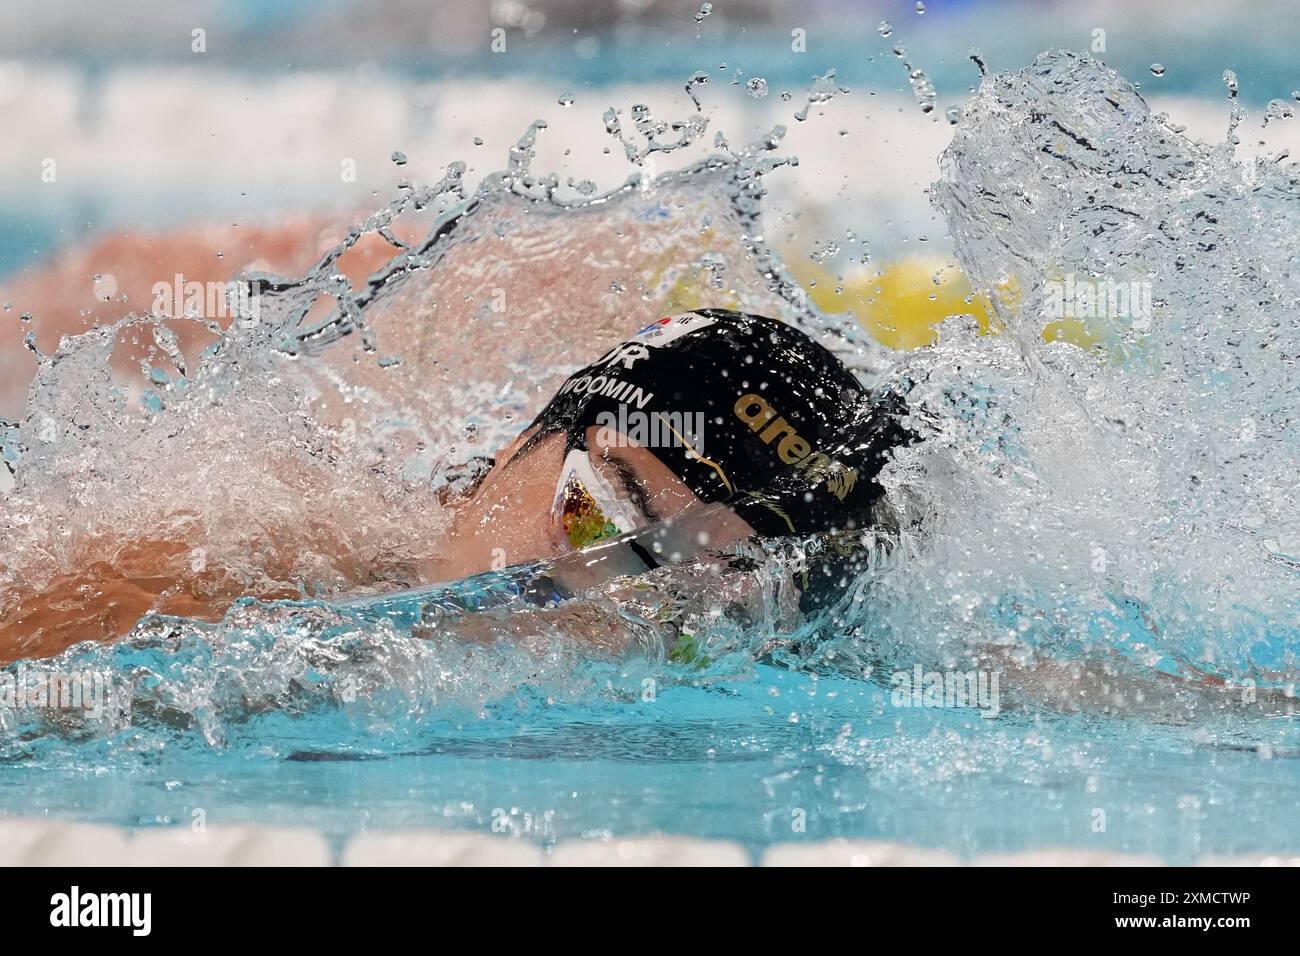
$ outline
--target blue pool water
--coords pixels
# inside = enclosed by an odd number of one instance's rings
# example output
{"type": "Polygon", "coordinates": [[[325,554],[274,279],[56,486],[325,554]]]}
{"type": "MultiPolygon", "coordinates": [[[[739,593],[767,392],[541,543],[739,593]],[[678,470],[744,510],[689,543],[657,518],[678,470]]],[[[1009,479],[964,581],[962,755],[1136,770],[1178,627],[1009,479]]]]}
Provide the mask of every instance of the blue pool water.
{"type": "Polygon", "coordinates": [[[316,826],[338,841],[358,832],[419,827],[510,833],[545,845],[567,838],[664,832],[737,840],[755,850],[777,842],[846,837],[889,839],[964,855],[1059,846],[1144,853],[1183,863],[1208,855],[1300,849],[1300,817],[1293,810],[1300,769],[1297,750],[1261,751],[1246,727],[1157,727],[1126,719],[1090,719],[1007,712],[992,720],[969,711],[893,707],[889,689],[868,681],[811,676],[759,665],[749,679],[667,687],[651,702],[555,702],[527,693],[487,707],[481,714],[433,708],[420,725],[396,734],[348,711],[305,719],[278,713],[250,723],[223,749],[149,733],[130,733],[95,746],[53,746],[37,760],[10,746],[0,773],[0,809],[7,813],[67,817],[137,827],[191,824],[200,812],[208,824],[249,822],[316,826]],[[112,772],[104,772],[103,757],[112,751],[112,772]]]}

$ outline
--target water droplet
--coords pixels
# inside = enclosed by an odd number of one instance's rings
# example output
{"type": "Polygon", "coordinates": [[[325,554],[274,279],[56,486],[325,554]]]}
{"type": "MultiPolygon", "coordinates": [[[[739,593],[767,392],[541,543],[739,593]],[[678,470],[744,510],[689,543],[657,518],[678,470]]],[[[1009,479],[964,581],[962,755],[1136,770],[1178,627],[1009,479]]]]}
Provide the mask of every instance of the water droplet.
{"type": "Polygon", "coordinates": [[[753,77],[746,82],[746,92],[753,98],[760,99],[768,95],[768,83],[763,77],[753,77]]]}
{"type": "Polygon", "coordinates": [[[834,241],[827,241],[816,246],[810,255],[810,259],[816,262],[824,263],[836,257],[840,251],[840,247],[838,243],[834,241]]]}
{"type": "Polygon", "coordinates": [[[836,85],[835,80],[836,72],[835,68],[831,68],[823,75],[815,79],[813,84],[807,92],[807,103],[805,107],[794,114],[795,120],[802,122],[806,120],[812,106],[827,102],[838,92],[844,92],[844,90],[836,85]]]}
{"type": "Polygon", "coordinates": [[[918,0],[915,4],[915,8],[918,15],[923,15],[925,12],[925,8],[924,4],[922,0],[918,0]]]}
{"type": "Polygon", "coordinates": [[[1280,99],[1273,99],[1267,104],[1264,115],[1263,124],[1265,126],[1272,120],[1280,120],[1290,118],[1295,115],[1295,109],[1291,105],[1280,99]]]}
{"type": "Polygon", "coordinates": [[[701,70],[696,72],[690,77],[685,85],[685,89],[698,111],[701,107],[700,101],[695,91],[697,87],[709,84],[709,76],[706,72],[701,70]]]}
{"type": "Polygon", "coordinates": [[[94,298],[99,301],[106,302],[111,301],[117,292],[117,283],[115,277],[110,274],[95,274],[92,280],[92,293],[94,298]]]}
{"type": "Polygon", "coordinates": [[[887,20],[881,20],[878,26],[878,33],[883,37],[888,37],[892,34],[893,30],[891,23],[887,20]]]}
{"type": "Polygon", "coordinates": [[[572,106],[575,100],[573,94],[569,93],[565,93],[560,96],[558,100],[559,105],[566,108],[572,106]]]}
{"type": "Polygon", "coordinates": [[[909,81],[912,88],[915,100],[923,113],[929,113],[933,111],[937,94],[934,85],[923,70],[908,65],[909,75],[909,81]]]}
{"type": "Polygon", "coordinates": [[[391,155],[391,159],[393,163],[399,166],[403,166],[408,162],[408,158],[403,152],[395,150],[391,155]]]}
{"type": "Polygon", "coordinates": [[[951,106],[946,110],[945,115],[947,120],[950,124],[955,125],[960,121],[961,115],[961,109],[957,106],[951,106]]]}
{"type": "Polygon", "coordinates": [[[476,146],[482,146],[484,141],[481,137],[475,136],[473,139],[473,144],[476,146]]]}
{"type": "Polygon", "coordinates": [[[703,2],[700,7],[698,12],[694,16],[695,22],[699,23],[713,12],[713,4],[710,2],[703,2]]]}
{"type": "Polygon", "coordinates": [[[1150,71],[1154,76],[1159,77],[1165,75],[1166,67],[1161,63],[1155,62],[1150,65],[1150,71]]]}
{"type": "Polygon", "coordinates": [[[1222,80],[1230,95],[1234,97],[1237,95],[1239,87],[1237,74],[1232,70],[1228,69],[1223,72],[1222,76],[1222,80]]]}

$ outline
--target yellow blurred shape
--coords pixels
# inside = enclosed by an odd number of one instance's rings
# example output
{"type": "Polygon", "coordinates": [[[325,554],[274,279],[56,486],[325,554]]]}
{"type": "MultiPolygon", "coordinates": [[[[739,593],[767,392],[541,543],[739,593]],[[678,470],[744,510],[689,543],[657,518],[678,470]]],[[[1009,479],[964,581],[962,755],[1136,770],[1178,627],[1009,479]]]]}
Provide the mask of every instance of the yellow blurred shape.
{"type": "MultiPolygon", "coordinates": [[[[975,293],[957,264],[941,258],[913,256],[897,260],[877,269],[848,276],[841,280],[824,267],[802,256],[786,256],[791,274],[804,287],[817,307],[830,314],[852,313],[880,344],[895,349],[912,349],[933,344],[937,339],[939,325],[953,315],[968,314],[974,317],[982,335],[1002,328],[986,295],[975,293]]],[[[1068,319],[1050,323],[1043,331],[1043,339],[1049,342],[1061,340],[1085,349],[1094,347],[1105,338],[1084,321],[1068,319]]],[[[1022,293],[1015,280],[1009,280],[995,291],[1002,305],[1014,313],[1019,307],[1022,293]]]]}
{"type": "MultiPolygon", "coordinates": [[[[788,272],[807,292],[814,306],[829,314],[851,313],[876,341],[887,347],[906,350],[932,345],[937,339],[939,325],[953,315],[973,315],[982,335],[1002,328],[986,295],[975,292],[957,264],[938,257],[913,256],[896,260],[882,267],[839,278],[822,265],[800,255],[786,255],[788,272]]],[[[713,288],[713,275],[708,269],[693,265],[676,276],[668,288],[663,308],[666,315],[703,307],[739,307],[733,293],[713,288]]],[[[1104,333],[1083,320],[1063,319],[1049,323],[1041,334],[1045,342],[1064,341],[1087,350],[1105,342],[1104,333]]],[[[1022,291],[1013,279],[998,287],[995,293],[1003,306],[1013,312],[1019,308],[1022,291]]],[[[654,276],[660,281],[666,277],[663,271],[654,276]]]]}
{"type": "Polygon", "coordinates": [[[1083,349],[1089,349],[1106,343],[1106,337],[1101,331],[1090,326],[1086,321],[1078,319],[1061,319],[1052,321],[1043,329],[1042,338],[1046,342],[1064,341],[1083,349]]]}
{"type": "Polygon", "coordinates": [[[986,298],[973,292],[969,283],[955,264],[930,257],[910,257],[893,262],[883,268],[852,275],[840,280],[821,265],[804,258],[790,257],[792,274],[808,292],[811,300],[821,309],[829,313],[852,313],[877,341],[890,348],[911,349],[932,344],[937,340],[937,326],[950,316],[966,313],[974,316],[983,334],[993,327],[992,311],[986,298]]]}

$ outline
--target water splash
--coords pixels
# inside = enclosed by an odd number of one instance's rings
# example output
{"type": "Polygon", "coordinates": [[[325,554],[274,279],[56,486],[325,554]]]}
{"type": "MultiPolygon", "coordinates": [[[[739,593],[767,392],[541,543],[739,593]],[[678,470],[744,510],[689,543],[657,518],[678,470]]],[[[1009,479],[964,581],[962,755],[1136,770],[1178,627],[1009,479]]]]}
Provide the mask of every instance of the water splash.
{"type": "Polygon", "coordinates": [[[936,660],[959,660],[982,650],[1002,659],[1100,660],[1137,669],[1291,692],[1300,648],[1300,502],[1294,476],[1300,441],[1292,424],[1300,415],[1294,370],[1300,335],[1291,304],[1300,297],[1294,250],[1300,227],[1300,181],[1293,166],[1234,160],[1230,145],[1209,146],[1187,140],[1120,75],[1086,56],[1059,51],[1042,55],[1025,71],[988,77],[965,109],[934,192],[967,275],[992,301],[1005,331],[982,337],[970,321],[950,320],[936,349],[911,354],[899,376],[912,385],[918,425],[932,436],[906,453],[891,476],[898,506],[917,515],[921,527],[906,544],[915,556],[902,574],[877,580],[867,632],[879,647],[928,647],[936,660]],[[1059,340],[1069,328],[1096,343],[1089,351],[1059,340]]]}

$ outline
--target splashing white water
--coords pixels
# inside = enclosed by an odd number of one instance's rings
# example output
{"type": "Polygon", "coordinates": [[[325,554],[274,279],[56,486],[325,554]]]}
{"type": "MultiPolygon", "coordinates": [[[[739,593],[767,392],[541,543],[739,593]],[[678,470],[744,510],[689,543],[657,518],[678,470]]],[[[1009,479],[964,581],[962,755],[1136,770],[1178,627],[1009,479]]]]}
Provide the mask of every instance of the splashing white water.
{"type": "Polygon", "coordinates": [[[876,609],[888,639],[959,659],[974,647],[999,647],[1014,655],[1031,648],[1071,659],[1124,657],[1143,666],[1174,671],[1187,664],[1223,678],[1291,686],[1300,646],[1300,492],[1297,488],[1300,330],[1296,238],[1300,233],[1300,183],[1294,166],[1235,161],[1231,145],[1209,146],[1186,140],[1118,74],[1086,56],[1060,52],[1041,55],[1026,71],[986,78],[963,115],[935,192],[968,277],[991,296],[1006,332],[983,338],[959,320],[948,322],[938,347],[909,356],[903,376],[915,380],[914,406],[926,408],[933,437],[910,450],[890,477],[901,503],[927,512],[911,563],[879,582],[876,609]],[[1086,326],[1095,349],[1045,341],[1043,333],[1072,322],[1086,326]]]}

